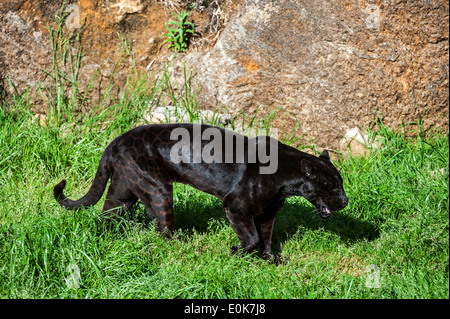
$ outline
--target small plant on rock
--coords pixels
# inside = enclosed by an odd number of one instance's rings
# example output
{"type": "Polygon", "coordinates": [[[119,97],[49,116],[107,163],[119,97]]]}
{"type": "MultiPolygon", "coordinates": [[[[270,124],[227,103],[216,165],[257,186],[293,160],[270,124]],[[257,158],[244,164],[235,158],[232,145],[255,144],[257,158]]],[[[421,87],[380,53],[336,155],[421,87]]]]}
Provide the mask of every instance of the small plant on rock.
{"type": "Polygon", "coordinates": [[[170,21],[165,24],[167,29],[169,32],[163,35],[168,38],[162,43],[170,42],[169,48],[173,48],[173,51],[178,52],[185,52],[188,46],[189,34],[194,34],[194,25],[192,22],[186,21],[188,14],[185,10],[179,15],[175,13],[171,13],[179,20],[177,21],[170,21]],[[175,24],[176,28],[169,27],[175,24]]]}

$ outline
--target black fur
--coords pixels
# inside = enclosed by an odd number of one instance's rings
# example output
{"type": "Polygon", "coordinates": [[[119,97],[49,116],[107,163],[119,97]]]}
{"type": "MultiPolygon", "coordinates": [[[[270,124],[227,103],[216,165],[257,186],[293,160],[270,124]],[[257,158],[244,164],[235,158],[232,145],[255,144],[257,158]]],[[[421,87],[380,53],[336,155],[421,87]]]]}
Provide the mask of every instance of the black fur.
{"type": "MultiPolygon", "coordinates": [[[[331,212],[343,209],[349,203],[342,184],[342,178],[325,151],[318,157],[305,153],[267,137],[247,138],[233,132],[236,136],[243,138],[245,145],[244,163],[182,163],[176,164],[171,161],[170,150],[179,141],[170,139],[171,131],[176,128],[184,128],[193,134],[193,124],[165,124],[140,126],[127,132],[113,140],[104,152],[91,188],[85,196],[75,201],[69,199],[62,193],[66,183],[64,180],[54,187],[54,197],[64,208],[71,209],[93,205],[102,197],[107,181],[111,179],[103,209],[110,216],[132,207],[139,198],[149,213],[156,221],[157,230],[166,237],[170,237],[175,229],[174,224],[172,189],[172,182],[184,183],[222,199],[225,213],[240,241],[240,246],[231,248],[233,252],[249,252],[260,246],[263,258],[277,260],[271,248],[272,233],[275,215],[282,207],[286,198],[293,196],[302,196],[314,204],[321,218],[330,218],[331,212]],[[265,166],[259,162],[251,163],[247,160],[247,147],[255,138],[269,145],[270,140],[278,145],[278,170],[273,174],[260,174],[259,168],[265,166]]],[[[225,141],[225,129],[217,128],[221,132],[222,140],[225,141]]],[[[201,125],[202,132],[211,126],[201,125]]],[[[202,149],[210,141],[202,141],[202,149]]],[[[224,147],[221,155],[226,156],[224,147]]]]}

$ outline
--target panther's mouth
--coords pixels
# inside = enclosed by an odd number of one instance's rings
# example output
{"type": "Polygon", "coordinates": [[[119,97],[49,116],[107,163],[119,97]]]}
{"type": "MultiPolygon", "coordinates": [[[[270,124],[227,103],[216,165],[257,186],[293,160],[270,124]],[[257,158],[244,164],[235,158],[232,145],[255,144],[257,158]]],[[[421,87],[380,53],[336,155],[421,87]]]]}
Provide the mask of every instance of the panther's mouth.
{"type": "Polygon", "coordinates": [[[332,213],[331,210],[324,206],[319,206],[321,207],[317,207],[318,212],[319,216],[323,219],[327,219],[330,218],[332,213]]]}

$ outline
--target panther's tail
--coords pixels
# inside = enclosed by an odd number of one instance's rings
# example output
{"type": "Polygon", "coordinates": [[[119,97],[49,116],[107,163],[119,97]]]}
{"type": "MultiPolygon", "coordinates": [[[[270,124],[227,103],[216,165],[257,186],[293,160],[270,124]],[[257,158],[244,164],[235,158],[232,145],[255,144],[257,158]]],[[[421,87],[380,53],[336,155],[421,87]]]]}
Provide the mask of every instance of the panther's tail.
{"type": "Polygon", "coordinates": [[[93,182],[90,189],[87,194],[78,200],[72,200],[68,198],[64,195],[63,190],[66,184],[66,180],[64,179],[58,184],[54,188],[53,193],[54,197],[62,207],[71,210],[76,209],[82,207],[88,207],[97,203],[101,197],[106,187],[107,182],[112,172],[106,160],[104,155],[101,160],[98,168],[93,182]]]}

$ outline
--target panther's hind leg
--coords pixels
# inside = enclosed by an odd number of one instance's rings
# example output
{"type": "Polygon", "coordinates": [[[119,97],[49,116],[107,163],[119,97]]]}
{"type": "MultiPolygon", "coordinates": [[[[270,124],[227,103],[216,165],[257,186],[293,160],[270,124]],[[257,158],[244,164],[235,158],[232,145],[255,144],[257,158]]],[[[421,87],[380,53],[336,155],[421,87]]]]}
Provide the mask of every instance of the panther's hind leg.
{"type": "Polygon", "coordinates": [[[240,246],[233,246],[230,251],[234,254],[238,252],[243,253],[250,253],[258,247],[260,241],[258,232],[251,211],[247,211],[245,202],[232,195],[228,195],[223,202],[223,207],[227,217],[240,242],[240,246]]]}
{"type": "Polygon", "coordinates": [[[136,194],[145,207],[147,211],[155,221],[156,230],[165,238],[171,238],[175,230],[173,207],[173,195],[172,184],[168,185],[156,185],[150,182],[143,187],[141,182],[141,186],[135,184],[132,188],[132,191],[136,194]]]}
{"type": "Polygon", "coordinates": [[[136,202],[138,198],[129,188],[118,173],[113,173],[111,181],[106,197],[102,212],[108,220],[117,216],[123,216],[124,210],[129,210],[136,202]]]}

